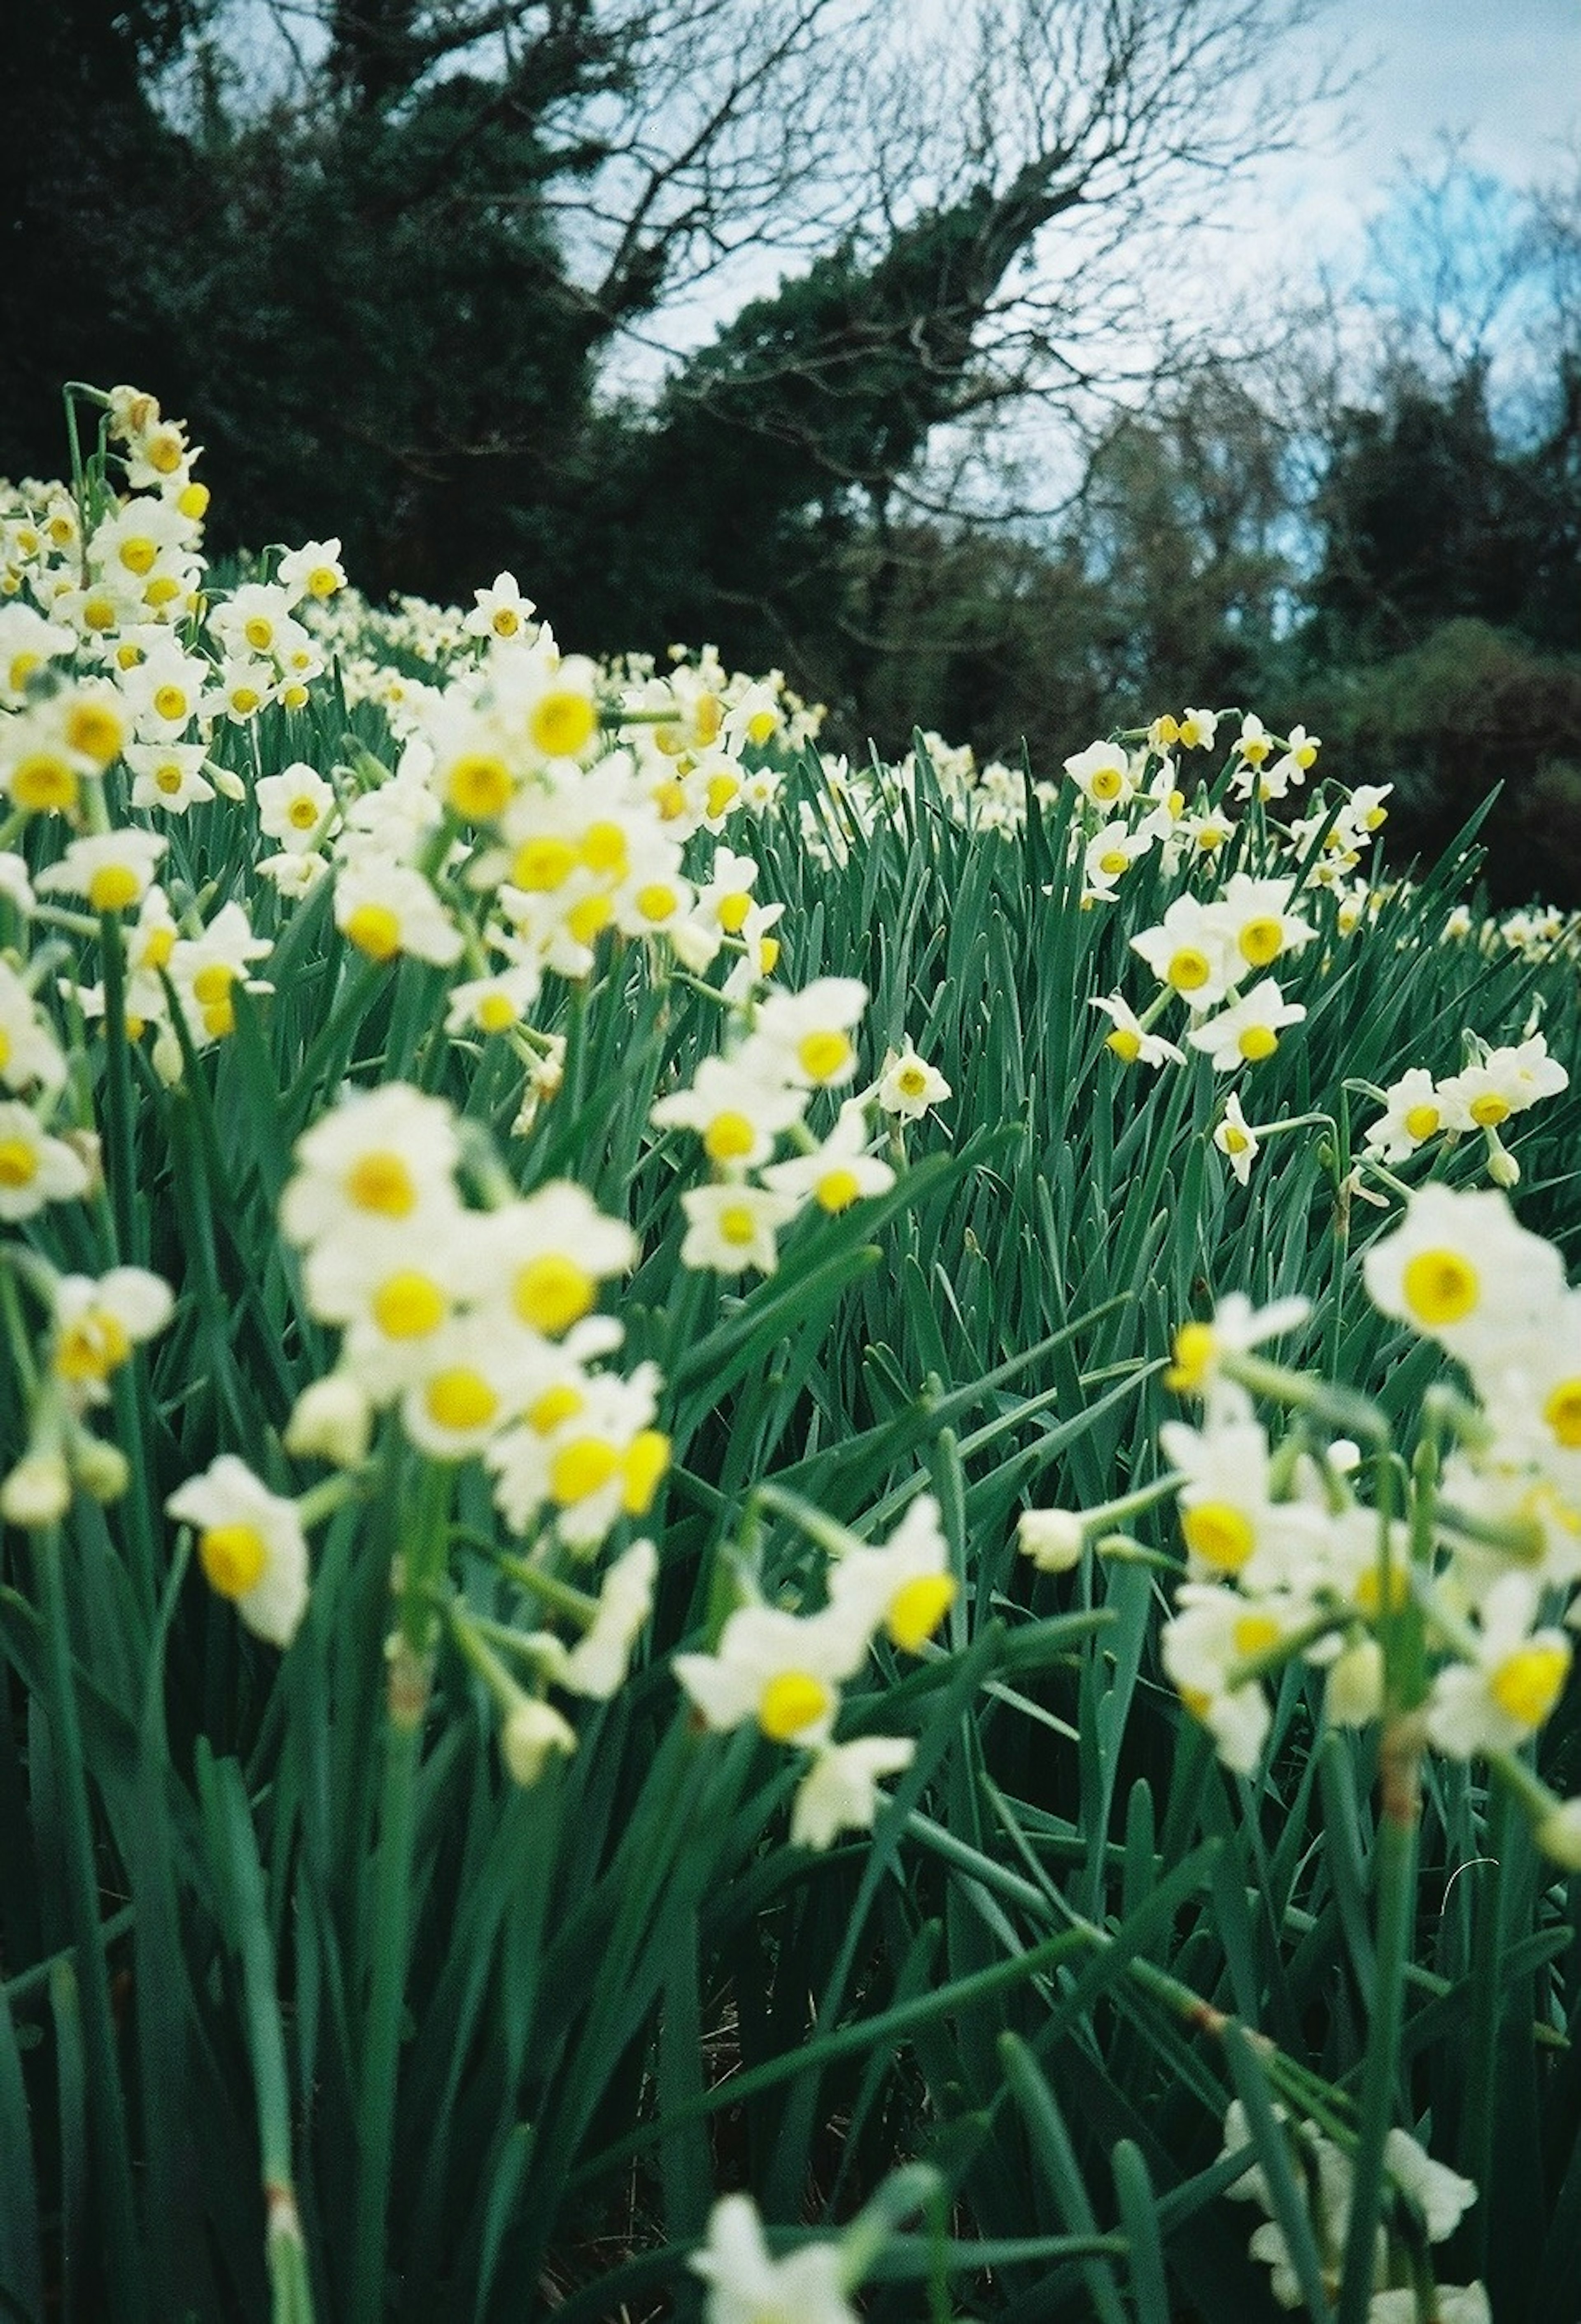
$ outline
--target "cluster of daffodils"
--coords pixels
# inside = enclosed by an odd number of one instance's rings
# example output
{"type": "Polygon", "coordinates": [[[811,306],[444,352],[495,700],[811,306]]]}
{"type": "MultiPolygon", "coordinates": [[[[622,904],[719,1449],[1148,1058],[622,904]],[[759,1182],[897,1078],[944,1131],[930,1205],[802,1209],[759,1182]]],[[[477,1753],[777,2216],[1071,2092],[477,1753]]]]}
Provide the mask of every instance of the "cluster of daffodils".
{"type": "MultiPolygon", "coordinates": [[[[882,826],[902,831],[917,825],[925,798],[951,819],[971,830],[1015,833],[1025,826],[1026,787],[1021,773],[996,760],[979,765],[970,745],[951,745],[933,731],[921,734],[922,753],[914,749],[894,767],[875,765],[857,770],[844,755],[824,759],[818,793],[799,802],[799,829],[803,848],[813,861],[827,866],[844,862],[882,826]]],[[[1041,782],[1034,789],[1043,805],[1052,804],[1053,787],[1041,782]]]]}
{"type": "MultiPolygon", "coordinates": [[[[42,1531],[64,1517],[75,1488],[101,1501],[112,1501],[126,1489],[130,1467],[121,1449],[92,1431],[90,1417],[111,1401],[113,1378],[142,1345],[163,1331],[174,1309],[172,1288],[162,1277],[137,1266],[116,1266],[99,1277],[59,1273],[37,1253],[14,1243],[5,1248],[0,1293],[13,1364],[26,1403],[25,1451],[0,1483],[0,1519],[28,1531],[42,1531]],[[41,1333],[25,1332],[12,1285],[18,1284],[43,1313],[41,1333]]],[[[0,1161],[6,1150],[0,1135],[0,1161]]]]}
{"type": "Polygon", "coordinates": [[[1306,1322],[1307,1303],[1291,1298],[1256,1312],[1238,1295],[1221,1303],[1211,1321],[1182,1325],[1167,1383],[1204,1405],[1200,1425],[1172,1421],[1160,1433],[1170,1471],[1155,1484],[1102,1511],[1034,1514],[1024,1522],[1023,1548],[1043,1565],[1067,1563],[1117,1522],[1161,1499],[1176,1499],[1188,1565],[1161,1642],[1164,1665],[1189,1711],[1209,1729],[1226,1765],[1248,1775],[1257,1767],[1272,1720],[1267,1683],[1297,1657],[1325,1672],[1328,1718],[1351,1725],[1420,1707],[1426,1741],[1450,1758],[1485,1757],[1532,1816],[1539,1843],[1559,1862],[1581,1865],[1581,1800],[1558,1801],[1515,1754],[1540,1732],[1566,1687],[1581,1604],[1581,1293],[1567,1288],[1558,1251],[1518,1224],[1503,1194],[1428,1185],[1411,1195],[1402,1220],[1365,1253],[1363,1278],[1374,1307],[1436,1343],[1466,1376],[1466,1389],[1439,1386],[1429,1400],[1410,1507],[1392,1507],[1389,1434],[1374,1408],[1256,1355],[1260,1343],[1306,1322]],[[1373,1447],[1383,1483],[1369,1503],[1356,1490],[1367,1465],[1354,1436],[1328,1438],[1324,1416],[1342,1416],[1373,1447]],[[1286,1406],[1295,1422],[1277,1443],[1256,1414],[1254,1394],[1286,1406]]]}
{"type": "Polygon", "coordinates": [[[1533,1028],[1520,1043],[1492,1047],[1473,1035],[1466,1037],[1466,1060],[1461,1071],[1435,1083],[1427,1068],[1412,1067],[1385,1089],[1370,1092],[1385,1109],[1365,1131],[1365,1147],[1368,1157],[1388,1166],[1405,1162],[1440,1135],[1449,1143],[1465,1135],[1480,1133],[1484,1142],[1488,1173],[1497,1185],[1508,1188],[1519,1182],[1519,1164],[1500,1139],[1501,1126],[1540,1100],[1566,1089],[1569,1077],[1564,1066],[1549,1055],[1545,1037],[1533,1028]]]}
{"type": "MultiPolygon", "coordinates": [[[[1382,2224],[1377,2231],[1367,2324],[1413,2324],[1423,2312],[1420,2297],[1424,2246],[1447,2241],[1477,2196],[1474,2183],[1433,2160],[1408,2132],[1396,2126],[1388,2133],[1383,2159],[1400,2226],[1393,2236],[1382,2224]]],[[[1290,2146],[1296,2183],[1303,2191],[1325,2290],[1330,2301],[1339,2296],[1353,2198],[1354,2171],[1348,2152],[1309,2122],[1291,2122],[1282,2108],[1274,2109],[1290,2146]]],[[[1255,2163],[1227,2190],[1232,2200],[1255,2201],[1268,2216],[1249,2238],[1250,2255],[1271,2269],[1271,2290],[1280,2307],[1293,2310],[1303,2306],[1304,2294],[1264,2170],[1255,2163]]],[[[1432,2313],[1439,2324],[1493,2324],[1486,2290],[1477,2282],[1468,2286],[1434,2286],[1432,2313]]],[[[1252,2153],[1246,2112],[1237,2099],[1226,2115],[1221,2160],[1252,2153]]]]}
{"type": "Polygon", "coordinates": [[[854,1036],[869,996],[859,979],[823,978],[801,991],[750,994],[731,1015],[732,1043],[722,1055],[704,1056],[689,1084],[660,1097],[650,1116],[657,1130],[688,1131],[698,1139],[713,1173],[711,1184],[689,1189],[680,1197],[689,1226],[680,1256],[686,1266],[730,1275],[776,1270],[778,1232],[808,1208],[833,1217],[894,1185],[896,1172],[872,1149],[871,1108],[894,1120],[915,1120],[951,1093],[942,1075],[912,1047],[888,1054],[877,1083],[843,1098],[832,1124],[819,1138],[806,1118],[821,1093],[848,1092],[859,1067],[854,1036]],[[782,1139],[798,1149],[779,1162],[771,1159],[782,1139]]]}
{"type": "Polygon", "coordinates": [[[1469,944],[1486,957],[1496,958],[1511,952],[1531,963],[1545,962],[1558,955],[1573,959],[1581,954],[1581,912],[1563,912],[1551,907],[1521,908],[1501,916],[1475,918],[1468,906],[1460,904],[1454,907],[1445,921],[1443,934],[1447,940],[1469,944]]]}
{"type": "Polygon", "coordinates": [[[841,1742],[835,1738],[843,1686],[862,1670],[880,1633],[902,1654],[923,1653],[958,1593],[936,1501],[925,1493],[915,1501],[888,1543],[871,1546],[814,1511],[800,1512],[803,1522],[829,1555],[824,1603],[808,1612],[752,1599],[728,1614],[712,1653],[676,1655],[674,1674],[708,1729],[723,1732],[754,1724],[767,1739],[804,1755],[790,1824],[793,1841],[822,1850],[844,1830],[869,1830],[882,1800],[878,1779],[908,1766],[915,1748],[909,1738],[868,1733],[841,1742]]]}

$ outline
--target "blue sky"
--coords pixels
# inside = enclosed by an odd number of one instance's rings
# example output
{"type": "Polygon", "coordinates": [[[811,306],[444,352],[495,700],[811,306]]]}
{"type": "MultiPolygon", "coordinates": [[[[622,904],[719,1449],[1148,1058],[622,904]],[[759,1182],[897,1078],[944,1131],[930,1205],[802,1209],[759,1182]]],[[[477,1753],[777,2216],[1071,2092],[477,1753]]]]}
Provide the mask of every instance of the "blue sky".
{"type": "Polygon", "coordinates": [[[1566,140],[1581,136],[1581,0],[1333,0],[1311,38],[1360,77],[1348,100],[1349,133],[1315,123],[1312,150],[1273,165],[1243,230],[1276,259],[1360,260],[1366,223],[1385,207],[1399,170],[1408,160],[1431,163],[1442,134],[1463,136],[1467,161],[1520,188],[1561,173],[1566,140]]]}

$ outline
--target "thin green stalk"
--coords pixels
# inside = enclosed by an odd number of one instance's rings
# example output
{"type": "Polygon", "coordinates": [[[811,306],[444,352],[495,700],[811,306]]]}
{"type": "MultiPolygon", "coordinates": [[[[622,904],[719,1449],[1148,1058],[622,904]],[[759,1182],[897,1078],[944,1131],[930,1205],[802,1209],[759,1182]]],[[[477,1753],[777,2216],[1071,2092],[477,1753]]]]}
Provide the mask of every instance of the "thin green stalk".
{"type": "Polygon", "coordinates": [[[1380,1743],[1380,1818],[1374,1853],[1377,1890],[1376,1965],[1354,2171],[1351,2203],[1337,2324],[1365,2324],[1374,2284],[1375,2241],[1385,2193],[1385,2144],[1393,2121],[1406,1978],[1415,1917],[1417,1840],[1420,1812],[1420,1766],[1424,1738],[1419,1711],[1394,1710],[1385,1719],[1380,1743]]]}
{"type": "Polygon", "coordinates": [[[357,2123],[359,2153],[349,2313],[352,2324],[377,2324],[382,2311],[402,2009],[409,1939],[412,1858],[416,1820],[416,1781],[428,1691],[433,1588],[445,1558],[453,1472],[437,1463],[425,1463],[410,1548],[405,1553],[399,1627],[390,1646],[382,1793],[371,1915],[365,1936],[372,1964],[363,2030],[357,2123]]]}
{"type": "Polygon", "coordinates": [[[384,1775],[371,1930],[372,1968],[364,2025],[357,2117],[358,2164],[348,2315],[352,2324],[378,2324],[383,2314],[387,2227],[401,2016],[408,1950],[411,1857],[415,1827],[415,1778],[420,1749],[421,1721],[396,1716],[396,1692],[409,1676],[410,1651],[400,1640],[391,1664],[391,1709],[384,1736],[384,1775]]]}
{"type": "Polygon", "coordinates": [[[241,1773],[234,1761],[220,1770],[224,1786],[230,1879],[236,1912],[236,1939],[242,1960],[244,1991],[256,2093],[266,2224],[265,2250],[271,2287],[271,2324],[313,2324],[313,2304],[294,2187],[289,2078],[262,1871],[241,1773]]]}
{"type": "Polygon", "coordinates": [[[147,2313],[141,2241],[133,2194],[132,2163],[100,1913],[98,1873],[82,1738],[76,1698],[60,1530],[53,1527],[33,1537],[47,1655],[48,1710],[56,1746],[56,1769],[67,1847],[66,1878],[89,2072],[89,2116],[106,2235],[106,2298],[115,2324],[139,2324],[147,2313]]]}
{"type": "Polygon", "coordinates": [[[104,975],[105,1104],[106,1113],[106,1175],[117,1260],[131,1263],[142,1258],[135,1222],[147,1213],[138,1198],[133,1139],[130,1065],[125,1012],[125,969],[121,925],[115,914],[106,913],[99,917],[100,952],[104,975]]]}

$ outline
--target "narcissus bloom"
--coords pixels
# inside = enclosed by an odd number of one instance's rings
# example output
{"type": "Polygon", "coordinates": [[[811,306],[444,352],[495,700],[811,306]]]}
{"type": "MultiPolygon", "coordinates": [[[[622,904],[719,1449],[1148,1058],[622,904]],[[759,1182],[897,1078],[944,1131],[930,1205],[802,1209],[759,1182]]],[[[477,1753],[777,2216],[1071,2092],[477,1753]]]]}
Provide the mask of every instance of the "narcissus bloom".
{"type": "Polygon", "coordinates": [[[166,1501],[167,1513],[195,1529],[198,1559],[212,1587],[234,1603],[244,1622],[259,1636],[282,1647],[293,1637],[308,1602],[308,1550],[295,1502],[272,1493],[238,1457],[222,1453],[203,1475],[188,1480],[166,1501]]]}
{"type": "Polygon", "coordinates": [[[1494,1356],[1500,1342],[1521,1338],[1540,1316],[1558,1305],[1565,1288],[1562,1261],[1554,1247],[1519,1226],[1503,1193],[1457,1192],[1431,1183],[1414,1193],[1400,1227],[1365,1253],[1362,1270],[1370,1298],[1383,1314],[1409,1323],[1467,1362],[1494,1356]]]}
{"type": "Polygon", "coordinates": [[[1281,1030],[1305,1019],[1305,1006],[1286,1001],[1275,979],[1263,977],[1245,995],[1188,1034],[1189,1044],[1208,1056],[1216,1073],[1234,1072],[1245,1064],[1260,1062],[1275,1053],[1281,1030]]]}
{"type": "Polygon", "coordinates": [[[902,1120],[917,1120],[932,1107],[950,1098],[952,1093],[948,1081],[909,1044],[900,1052],[888,1052],[875,1094],[878,1107],[902,1120]]]}
{"type": "Polygon", "coordinates": [[[808,2245],[777,2261],[769,2254],[755,2206],[749,2196],[739,2194],[722,2198],[710,2215],[708,2242],[687,2264],[710,2286],[705,2307],[706,2324],[859,2324],[859,2318],[844,2296],[841,2258],[838,2246],[828,2244],[808,2245]]]}
{"type": "Polygon", "coordinates": [[[729,1616],[713,1655],[685,1654],[674,1657],[675,1676],[711,1729],[724,1732],[753,1720],[772,1741],[808,1746],[827,1740],[839,1708],[839,1684],[860,1665],[869,1636],[864,1609],[830,1608],[806,1618],[767,1606],[748,1606],[729,1616]]]}
{"type": "Polygon", "coordinates": [[[14,1222],[34,1214],[50,1202],[72,1200],[86,1193],[88,1184],[87,1167],[73,1148],[46,1133],[32,1109],[18,1102],[0,1102],[0,1221],[14,1222]]]}
{"type": "Polygon", "coordinates": [[[915,1757],[915,1744],[913,1738],[879,1735],[859,1738],[844,1744],[825,1743],[816,1748],[792,1805],[791,1842],[821,1850],[828,1848],[843,1831],[870,1831],[887,1795],[878,1788],[878,1777],[904,1771],[915,1757]]]}
{"type": "Polygon", "coordinates": [[[768,1167],[762,1174],[765,1185],[799,1204],[810,1200],[832,1216],[843,1213],[857,1200],[883,1194],[895,1184],[895,1172],[887,1163],[868,1152],[869,1134],[865,1109],[859,1100],[848,1100],[842,1106],[834,1129],[814,1151],[768,1167]]]}
{"type": "Polygon", "coordinates": [[[170,1286],[160,1277],[138,1267],[120,1267],[97,1278],[76,1275],[61,1277],[55,1288],[55,1324],[51,1367],[73,1400],[83,1405],[108,1400],[108,1376],[128,1360],[136,1345],[158,1333],[167,1324],[174,1305],[170,1286]]]}

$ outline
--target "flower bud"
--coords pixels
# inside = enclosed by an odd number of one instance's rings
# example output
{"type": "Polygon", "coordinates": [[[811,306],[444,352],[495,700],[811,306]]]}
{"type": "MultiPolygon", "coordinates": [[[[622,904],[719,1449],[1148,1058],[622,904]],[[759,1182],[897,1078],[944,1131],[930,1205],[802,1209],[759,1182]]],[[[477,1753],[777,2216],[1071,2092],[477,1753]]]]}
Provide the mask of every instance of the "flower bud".
{"type": "Polygon", "coordinates": [[[1568,1872],[1581,1873],[1581,1796],[1557,1803],[1538,1823],[1535,1835],[1539,1848],[1554,1862],[1568,1872]]]}
{"type": "Polygon", "coordinates": [[[72,1447],[72,1467],[77,1481],[94,1500],[106,1503],[117,1499],[125,1492],[130,1480],[130,1462],[118,1446],[84,1432],[72,1447]]]}
{"type": "Polygon", "coordinates": [[[295,1458],[319,1458],[347,1471],[360,1466],[368,1453],[372,1416],[366,1396],[355,1380],[345,1374],[333,1373],[308,1385],[296,1401],[283,1436],[284,1448],[295,1458]]]}
{"type": "Polygon", "coordinates": [[[0,1517],[7,1524],[29,1531],[42,1530],[59,1522],[69,1506],[72,1484],[65,1460],[58,1450],[30,1451],[0,1483],[0,1517]]]}
{"type": "Polygon", "coordinates": [[[1343,1726],[1363,1726],[1379,1717],[1383,1702],[1383,1658],[1378,1641],[1365,1637],[1339,1655],[1329,1669],[1325,1696],[1327,1714],[1331,1723],[1343,1726]]]}
{"type": "Polygon", "coordinates": [[[542,1701],[524,1696],[519,1698],[507,1714],[501,1731],[500,1747],[503,1762],[513,1781],[526,1789],[536,1784],[542,1775],[551,1750],[568,1754],[575,1746],[574,1731],[560,1713],[542,1701]]]}
{"type": "Polygon", "coordinates": [[[1023,1513],[1018,1522],[1018,1546],[1021,1554],[1028,1556],[1042,1572],[1055,1572],[1070,1571],[1080,1563],[1085,1541],[1086,1521],[1080,1513],[1058,1509],[1033,1509],[1023,1513]]]}

